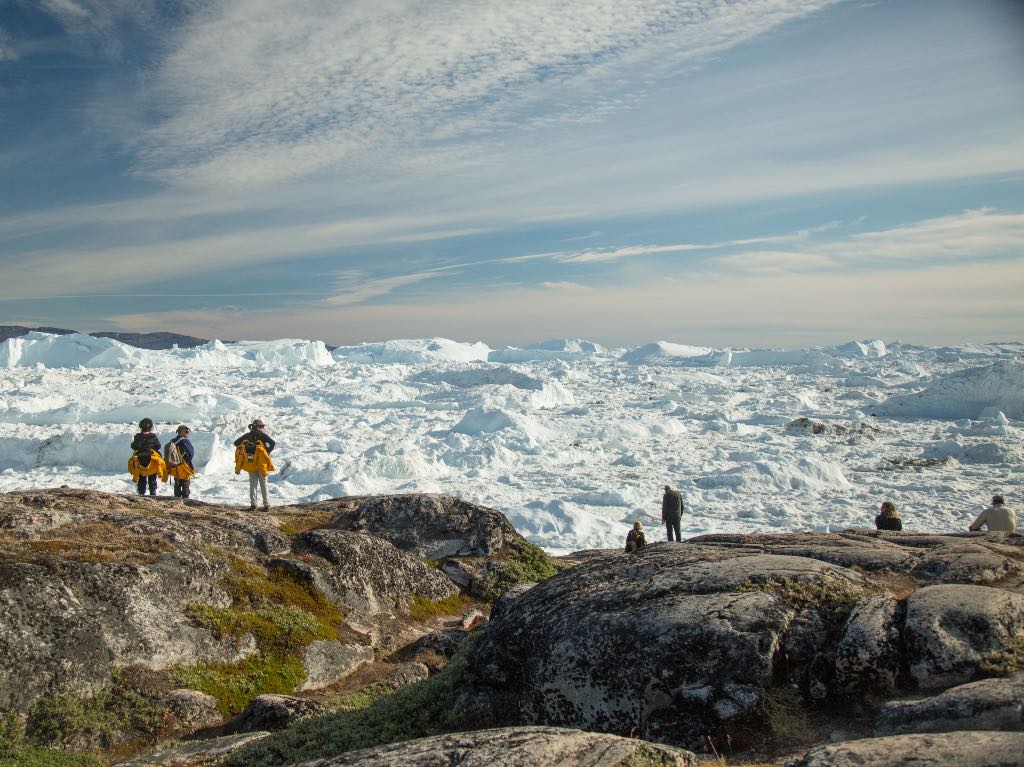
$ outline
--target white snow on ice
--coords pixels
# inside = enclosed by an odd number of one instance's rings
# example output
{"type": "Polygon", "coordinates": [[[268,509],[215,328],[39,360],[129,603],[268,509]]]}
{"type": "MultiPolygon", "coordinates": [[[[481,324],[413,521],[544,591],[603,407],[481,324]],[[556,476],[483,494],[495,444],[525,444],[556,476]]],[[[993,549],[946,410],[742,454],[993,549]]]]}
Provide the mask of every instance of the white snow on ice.
{"type": "Polygon", "coordinates": [[[660,341],[627,349],[609,349],[581,339],[557,339],[518,349],[432,338],[369,343],[328,351],[322,342],[299,340],[207,344],[191,350],[139,350],[110,339],[34,333],[0,343],[0,491],[68,485],[131,493],[126,466],[138,420],[152,417],[164,442],[178,423],[190,423],[197,452],[196,499],[239,504],[247,502],[247,481],[233,474],[233,440],[258,415],[278,442],[270,488],[276,504],[356,494],[419,491],[449,493],[502,510],[525,536],[554,553],[620,545],[631,522],[641,519],[660,538],[660,490],[666,482],[681,488],[687,504],[683,525],[688,536],[710,531],[821,530],[871,525],[880,500],[896,500],[908,530],[962,530],[992,493],[1001,492],[1019,506],[1024,484],[1024,345],[1013,343],[938,348],[868,340],[807,350],[719,349],[660,341]]]}

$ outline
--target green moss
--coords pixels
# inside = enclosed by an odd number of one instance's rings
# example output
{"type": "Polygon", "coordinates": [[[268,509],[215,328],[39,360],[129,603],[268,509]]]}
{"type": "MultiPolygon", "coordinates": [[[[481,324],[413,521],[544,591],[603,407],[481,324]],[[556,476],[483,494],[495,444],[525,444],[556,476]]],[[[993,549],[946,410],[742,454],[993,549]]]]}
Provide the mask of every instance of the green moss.
{"type": "Polygon", "coordinates": [[[1024,670],[1024,636],[1016,636],[1011,639],[1004,650],[991,653],[984,657],[979,663],[979,667],[982,672],[994,676],[1006,676],[1024,670]]]}
{"type": "Polygon", "coordinates": [[[175,682],[185,687],[202,691],[217,699],[220,712],[227,717],[240,712],[256,696],[269,693],[290,694],[305,680],[305,674],[301,661],[297,658],[261,651],[240,661],[232,663],[210,663],[176,669],[172,673],[175,682]]]}
{"type": "Polygon", "coordinates": [[[279,515],[278,529],[286,535],[292,536],[310,530],[327,525],[333,516],[333,511],[297,511],[279,515]]]}
{"type": "Polygon", "coordinates": [[[383,683],[377,682],[362,688],[356,692],[343,696],[331,702],[331,708],[340,709],[358,709],[365,708],[372,704],[383,696],[393,692],[393,688],[383,683]]]}
{"type": "Polygon", "coordinates": [[[455,701],[467,668],[468,642],[443,671],[426,680],[379,697],[365,707],[338,711],[304,720],[228,757],[219,767],[266,767],[298,763],[389,743],[430,736],[470,728],[455,719],[455,701]]]}
{"type": "Polygon", "coordinates": [[[799,581],[792,578],[774,579],[750,578],[739,584],[736,591],[745,592],[761,591],[769,593],[784,600],[798,609],[815,609],[829,626],[839,626],[843,624],[857,602],[867,592],[841,580],[829,583],[799,581]]]}
{"type": "Polygon", "coordinates": [[[137,740],[148,743],[153,742],[167,730],[171,716],[164,707],[139,693],[121,686],[117,686],[87,699],[68,695],[51,696],[40,700],[30,709],[25,728],[25,740],[32,745],[41,747],[60,746],[80,741],[95,742],[108,749],[120,742],[137,740]]]}
{"type": "Polygon", "coordinates": [[[467,599],[458,593],[441,600],[432,600],[417,594],[412,599],[409,609],[410,614],[416,621],[425,621],[432,617],[456,614],[462,611],[467,603],[467,599]]]}
{"type": "Polygon", "coordinates": [[[99,757],[91,754],[39,747],[25,744],[6,743],[0,738],[0,767],[102,767],[106,763],[99,757]]]}
{"type": "Polygon", "coordinates": [[[292,606],[259,608],[254,610],[244,610],[236,607],[220,608],[204,605],[189,605],[185,611],[195,624],[211,630],[218,639],[228,636],[238,638],[252,633],[261,649],[284,654],[292,654],[316,640],[336,640],[338,636],[337,626],[325,623],[316,616],[305,610],[292,606]]]}
{"type": "Polygon", "coordinates": [[[296,580],[286,570],[276,569],[269,572],[235,556],[231,561],[231,572],[222,580],[222,586],[232,598],[232,607],[245,608],[254,608],[284,606],[305,610],[318,618],[325,624],[339,626],[344,622],[343,616],[338,608],[314,585],[296,580]]]}
{"type": "Polygon", "coordinates": [[[541,548],[523,540],[512,548],[506,558],[498,562],[496,566],[482,578],[479,589],[482,597],[490,603],[517,584],[544,581],[557,573],[557,569],[541,548]]]}

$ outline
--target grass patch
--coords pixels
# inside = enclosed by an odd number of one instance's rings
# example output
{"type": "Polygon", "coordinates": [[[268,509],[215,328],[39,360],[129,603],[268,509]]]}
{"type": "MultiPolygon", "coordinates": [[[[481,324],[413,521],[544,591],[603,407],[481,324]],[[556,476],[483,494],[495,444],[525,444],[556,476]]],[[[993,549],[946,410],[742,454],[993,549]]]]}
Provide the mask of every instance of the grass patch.
{"type": "Polygon", "coordinates": [[[297,658],[261,651],[240,661],[232,663],[209,663],[173,670],[172,676],[176,683],[188,688],[202,691],[216,698],[220,712],[226,717],[239,713],[256,696],[269,693],[290,694],[305,680],[305,674],[301,661],[297,658]]]}
{"type": "Polygon", "coordinates": [[[764,720],[767,725],[774,743],[788,747],[808,745],[816,740],[817,733],[803,703],[802,696],[798,690],[788,686],[767,688],[762,704],[764,720]]]}
{"type": "Polygon", "coordinates": [[[83,524],[63,526],[44,532],[40,539],[26,542],[7,537],[0,539],[0,552],[23,561],[31,561],[38,557],[51,557],[100,564],[124,563],[147,565],[156,562],[161,554],[175,549],[174,545],[157,535],[141,535],[125,530],[105,521],[100,520],[83,524]]]}
{"type": "Polygon", "coordinates": [[[333,511],[314,511],[305,510],[296,512],[292,512],[279,516],[278,528],[283,534],[291,536],[327,525],[333,517],[333,511]]]}
{"type": "Polygon", "coordinates": [[[15,714],[0,715],[0,767],[101,767],[105,763],[98,757],[91,754],[65,751],[38,746],[26,741],[25,737],[24,722],[15,714]]]}
{"type": "Polygon", "coordinates": [[[364,706],[338,711],[304,720],[226,758],[218,767],[268,767],[298,763],[380,745],[466,729],[456,718],[454,705],[466,673],[469,645],[467,641],[443,671],[426,680],[378,697],[364,706]]]}
{"type": "Polygon", "coordinates": [[[1006,676],[1024,670],[1024,637],[1019,635],[1010,639],[1005,650],[990,653],[979,662],[979,669],[984,673],[994,676],[1006,676]]]}
{"type": "Polygon", "coordinates": [[[468,599],[459,593],[440,600],[434,600],[415,594],[412,599],[409,609],[410,614],[416,621],[425,621],[433,617],[451,615],[461,612],[468,603],[468,599]]]}
{"type": "Polygon", "coordinates": [[[821,616],[827,625],[832,627],[841,626],[847,618],[858,600],[865,595],[866,591],[841,580],[829,583],[800,581],[793,579],[756,579],[750,578],[739,584],[736,590],[742,592],[753,592],[757,591],[769,593],[787,602],[797,609],[815,609],[821,616]]]}
{"type": "Polygon", "coordinates": [[[229,571],[220,583],[232,599],[232,606],[224,608],[194,603],[185,609],[195,625],[208,629],[218,638],[254,636],[258,649],[255,654],[236,662],[215,662],[174,669],[171,674],[177,684],[204,692],[216,698],[222,715],[229,716],[239,713],[256,696],[269,693],[290,694],[306,679],[301,659],[304,648],[316,640],[337,640],[345,621],[341,612],[315,585],[297,579],[284,569],[267,570],[233,555],[229,560],[229,571]]]}
{"type": "Polygon", "coordinates": [[[362,688],[355,692],[343,696],[331,702],[330,706],[334,709],[360,709],[368,707],[382,697],[394,691],[392,687],[382,682],[376,682],[362,688]]]}
{"type": "Polygon", "coordinates": [[[164,706],[130,688],[115,676],[115,687],[88,698],[66,695],[50,696],[35,703],[29,711],[20,740],[23,747],[40,752],[31,758],[57,758],[44,752],[55,748],[74,749],[98,749],[114,753],[127,753],[156,743],[173,729],[173,716],[164,706]]]}

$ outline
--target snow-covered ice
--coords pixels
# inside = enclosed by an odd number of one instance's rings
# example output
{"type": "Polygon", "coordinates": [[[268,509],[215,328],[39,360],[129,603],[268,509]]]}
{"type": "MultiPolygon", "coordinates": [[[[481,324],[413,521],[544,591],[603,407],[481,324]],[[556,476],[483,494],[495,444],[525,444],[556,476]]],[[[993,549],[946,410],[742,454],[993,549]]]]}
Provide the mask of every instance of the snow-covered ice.
{"type": "Polygon", "coordinates": [[[488,345],[436,338],[367,343],[329,351],[320,341],[212,342],[191,350],[148,351],[103,338],[34,333],[0,343],[0,490],[68,485],[131,493],[127,448],[141,417],[152,417],[163,442],[182,421],[192,426],[199,473],[193,484],[196,498],[236,504],[247,502],[247,481],[234,475],[232,441],[258,415],[278,442],[270,490],[277,504],[353,494],[420,491],[449,493],[502,510],[525,536],[553,552],[621,545],[629,525],[640,519],[660,538],[660,490],[666,482],[682,489],[687,505],[682,527],[688,536],[713,531],[804,530],[870,526],[881,499],[897,502],[907,530],[962,530],[995,491],[1020,506],[1024,479],[1024,344],[930,347],[870,340],[810,349],[721,349],[660,341],[617,350],[579,339],[556,339],[521,348],[491,349],[488,345]]]}

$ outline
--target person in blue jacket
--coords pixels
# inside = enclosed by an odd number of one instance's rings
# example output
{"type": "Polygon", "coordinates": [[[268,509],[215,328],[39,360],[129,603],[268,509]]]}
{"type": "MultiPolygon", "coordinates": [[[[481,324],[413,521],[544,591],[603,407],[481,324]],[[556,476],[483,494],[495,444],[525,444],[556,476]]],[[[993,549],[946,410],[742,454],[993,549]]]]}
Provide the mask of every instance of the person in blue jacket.
{"type": "MultiPolygon", "coordinates": [[[[195,468],[193,462],[195,452],[193,446],[188,437],[191,432],[190,428],[186,425],[178,425],[176,432],[177,436],[169,442],[177,446],[183,460],[194,473],[195,468]]],[[[179,479],[175,476],[174,481],[174,497],[188,498],[190,495],[190,479],[179,479]]]]}
{"type": "MultiPolygon", "coordinates": [[[[139,424],[140,432],[135,435],[130,448],[138,456],[140,465],[147,468],[150,461],[151,451],[160,452],[161,444],[158,437],[153,433],[154,424],[151,418],[143,418],[139,424]]],[[[139,476],[137,483],[137,495],[145,495],[148,484],[149,496],[157,496],[158,475],[154,474],[147,476],[139,476]]]]}

